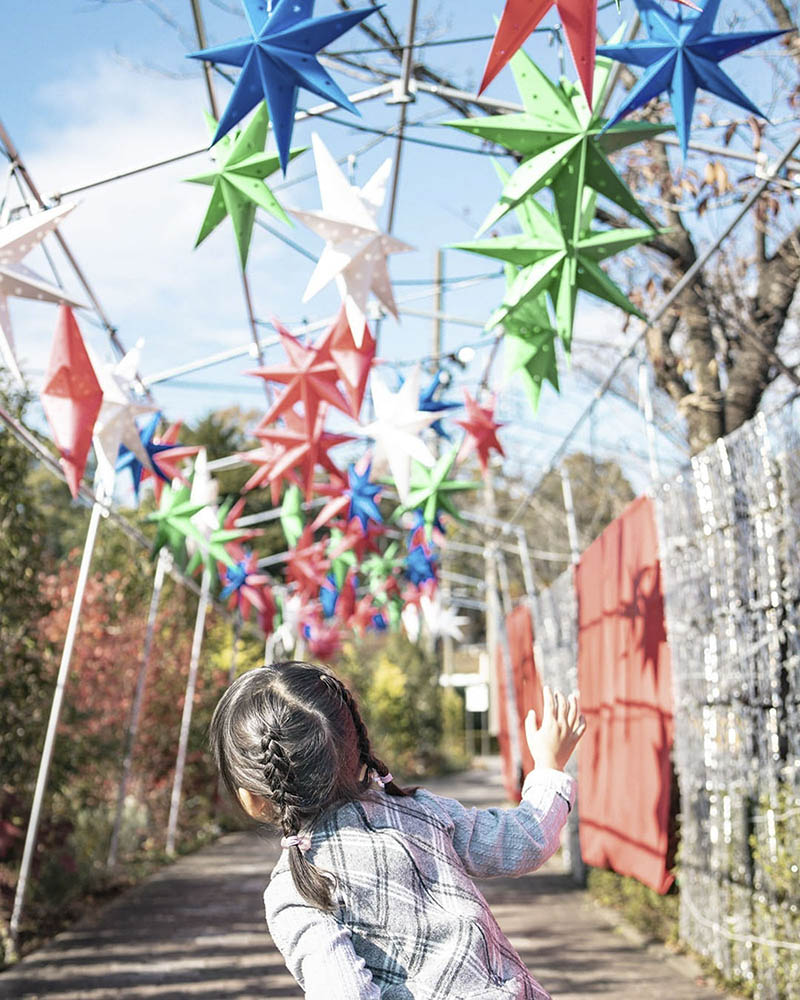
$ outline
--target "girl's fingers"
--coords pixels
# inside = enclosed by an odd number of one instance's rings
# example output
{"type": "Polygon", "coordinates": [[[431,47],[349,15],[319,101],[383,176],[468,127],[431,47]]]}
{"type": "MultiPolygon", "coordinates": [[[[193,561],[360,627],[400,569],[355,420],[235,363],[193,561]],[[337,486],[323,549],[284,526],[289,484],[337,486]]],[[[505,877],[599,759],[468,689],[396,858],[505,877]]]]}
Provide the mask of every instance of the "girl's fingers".
{"type": "Polygon", "coordinates": [[[587,723],[585,717],[581,714],[578,721],[578,727],[576,731],[576,735],[579,739],[587,729],[587,723]]]}
{"type": "Polygon", "coordinates": [[[556,712],[556,716],[558,723],[562,726],[566,726],[567,718],[567,702],[565,697],[559,690],[554,693],[556,712]]]}
{"type": "Polygon", "coordinates": [[[573,692],[568,698],[567,707],[567,723],[570,730],[574,730],[578,715],[577,695],[573,692]]]}
{"type": "Polygon", "coordinates": [[[548,717],[555,717],[555,706],[553,693],[550,687],[546,685],[543,689],[543,716],[542,723],[544,724],[548,717]]]}

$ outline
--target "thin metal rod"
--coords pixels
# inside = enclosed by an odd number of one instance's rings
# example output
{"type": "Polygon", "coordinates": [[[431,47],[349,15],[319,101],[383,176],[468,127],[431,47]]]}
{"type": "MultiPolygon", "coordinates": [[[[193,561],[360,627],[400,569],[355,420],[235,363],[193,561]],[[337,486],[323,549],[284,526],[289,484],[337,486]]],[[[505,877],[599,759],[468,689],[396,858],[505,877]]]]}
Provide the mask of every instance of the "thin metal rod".
{"type": "Polygon", "coordinates": [[[117,862],[119,839],[128,787],[144,697],[159,603],[169,559],[166,549],[161,549],[157,563],[147,621],[143,651],[127,730],[125,752],[119,784],[114,822],[107,861],[107,868],[114,868],[117,862]]]}
{"type": "Polygon", "coordinates": [[[562,465],[560,472],[567,530],[571,552],[571,560],[574,566],[580,560],[580,548],[570,476],[567,469],[562,465]]]}
{"type": "Polygon", "coordinates": [[[181,724],[179,741],[166,838],[166,853],[174,856],[183,779],[187,753],[197,675],[210,590],[211,574],[209,568],[204,568],[194,630],[181,724]]]}
{"type": "Polygon", "coordinates": [[[406,122],[408,103],[414,99],[409,90],[413,64],[413,49],[415,36],[418,0],[411,0],[406,46],[404,48],[400,79],[401,87],[397,100],[401,102],[398,125],[396,132],[397,145],[392,178],[390,199],[388,211],[387,234],[392,232],[397,201],[404,134],[406,122]]]}
{"type": "Polygon", "coordinates": [[[242,623],[241,609],[237,608],[234,616],[233,629],[233,636],[231,656],[231,661],[229,671],[228,684],[232,684],[236,676],[237,663],[240,643],[242,623]]]}
{"type": "Polygon", "coordinates": [[[773,178],[785,167],[794,152],[800,144],[800,131],[792,142],[767,170],[763,179],[745,200],[737,213],[714,241],[676,283],[654,313],[633,336],[612,369],[594,393],[593,398],[567,433],[542,474],[520,502],[508,522],[509,526],[514,524],[535,495],[544,479],[557,468],[571,441],[589,417],[599,401],[606,393],[625,362],[630,358],[647,331],[663,316],[676,300],[695,279],[702,269],[751,209],[773,178]]]}
{"type": "Polygon", "coordinates": [[[648,455],[648,459],[651,484],[655,484],[660,478],[652,398],[650,387],[650,368],[643,356],[639,363],[638,377],[639,389],[639,398],[645,425],[648,455]]]}
{"type": "MultiPolygon", "coordinates": [[[[213,82],[213,64],[205,59],[202,64],[210,107],[215,119],[219,121],[219,114],[213,82]]],[[[201,49],[204,50],[208,47],[205,27],[198,0],[190,0],[197,39],[201,49]]]]}
{"type": "Polygon", "coordinates": [[[43,803],[52,759],[56,735],[87,581],[95,544],[100,518],[104,508],[100,502],[94,502],[92,509],[77,580],[58,674],[40,762],[15,895],[9,929],[12,942],[16,948],[32,863],[34,856],[43,803]]]}

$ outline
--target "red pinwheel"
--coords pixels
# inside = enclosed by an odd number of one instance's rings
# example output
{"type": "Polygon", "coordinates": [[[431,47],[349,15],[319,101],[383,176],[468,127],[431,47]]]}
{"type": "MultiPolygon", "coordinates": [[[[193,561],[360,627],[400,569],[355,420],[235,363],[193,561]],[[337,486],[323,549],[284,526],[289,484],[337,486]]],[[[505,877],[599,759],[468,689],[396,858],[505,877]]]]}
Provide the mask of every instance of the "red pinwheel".
{"type": "Polygon", "coordinates": [[[316,347],[304,345],[276,320],[272,320],[289,360],[287,364],[261,367],[246,373],[287,386],[284,392],[276,399],[263,418],[260,426],[265,427],[289,410],[298,402],[302,402],[304,411],[306,432],[310,437],[315,429],[318,412],[323,401],[336,407],[346,414],[350,413],[350,406],[336,386],[339,376],[338,368],[330,358],[326,358],[316,347]]]}
{"type": "Polygon", "coordinates": [[[484,475],[488,472],[489,451],[494,450],[504,456],[504,451],[497,437],[497,430],[504,425],[494,420],[495,398],[486,406],[480,406],[466,388],[464,391],[467,419],[455,421],[467,434],[457,456],[459,462],[474,450],[476,450],[484,475]]]}
{"type": "MultiPolygon", "coordinates": [[[[179,463],[183,460],[197,454],[200,450],[199,446],[182,446],[177,441],[183,421],[174,422],[161,436],[157,435],[152,438],[152,444],[158,446],[171,446],[168,450],[160,451],[151,457],[154,463],[167,479],[171,481],[177,479],[183,484],[188,485],[188,481],[181,472],[179,463]]],[[[165,481],[143,464],[140,476],[142,483],[149,478],[153,478],[155,500],[159,503],[165,481]]]]}
{"type": "Polygon", "coordinates": [[[355,344],[346,313],[345,307],[343,304],[333,323],[315,344],[321,359],[330,359],[335,365],[349,403],[351,415],[358,420],[370,371],[375,357],[376,343],[369,329],[365,326],[362,344],[359,348],[355,344]]]}
{"type": "MultiPolygon", "coordinates": [[[[548,11],[555,5],[567,37],[568,44],[588,103],[591,108],[597,32],[597,0],[507,0],[486,65],[479,91],[481,93],[505,66],[539,24],[548,11]]],[[[697,9],[691,0],[677,0],[685,5],[697,9]]]]}
{"type": "Polygon", "coordinates": [[[87,352],[77,323],[70,307],[62,304],[59,308],[58,320],[41,398],[44,411],[53,433],[54,440],[61,454],[61,462],[73,499],[78,494],[92,437],[93,428],[102,405],[103,393],[87,352]]]}

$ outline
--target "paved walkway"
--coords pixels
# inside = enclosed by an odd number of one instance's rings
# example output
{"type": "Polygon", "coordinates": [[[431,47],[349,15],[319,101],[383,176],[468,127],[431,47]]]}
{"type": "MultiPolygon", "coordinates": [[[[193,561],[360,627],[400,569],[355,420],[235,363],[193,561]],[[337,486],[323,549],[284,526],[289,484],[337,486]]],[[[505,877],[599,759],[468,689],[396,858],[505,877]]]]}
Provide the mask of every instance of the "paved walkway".
{"type": "MultiPolygon", "coordinates": [[[[238,832],[166,868],[0,976],[0,997],[18,1000],[112,1000],[207,998],[211,1000],[295,1000],[302,996],[266,933],[260,896],[279,850],[275,840],[238,832]]],[[[698,970],[691,962],[622,934],[559,870],[554,860],[541,872],[523,878],[482,881],[481,886],[499,922],[531,970],[558,1000],[607,997],[616,1000],[710,1000],[724,995],[703,984],[698,970]]],[[[427,784],[438,792],[480,806],[500,803],[503,799],[496,762],[487,761],[482,769],[427,784]]]]}

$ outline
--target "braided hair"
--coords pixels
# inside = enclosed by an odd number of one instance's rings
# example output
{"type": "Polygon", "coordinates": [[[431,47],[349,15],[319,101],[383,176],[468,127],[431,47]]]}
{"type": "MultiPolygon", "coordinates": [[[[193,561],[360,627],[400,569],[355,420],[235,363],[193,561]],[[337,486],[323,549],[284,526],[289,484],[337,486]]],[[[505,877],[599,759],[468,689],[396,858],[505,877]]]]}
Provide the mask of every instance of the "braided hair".
{"type": "MultiPolygon", "coordinates": [[[[322,814],[332,806],[363,797],[370,790],[372,774],[385,778],[390,773],[384,762],[376,756],[355,699],[344,683],[325,667],[299,661],[286,661],[245,672],[228,688],[215,709],[208,736],[218,769],[231,798],[241,805],[238,790],[242,788],[265,801],[264,818],[280,828],[286,837],[297,836],[301,830],[310,830],[322,814]]],[[[331,892],[333,877],[312,865],[299,845],[289,847],[289,864],[296,887],[306,901],[324,911],[334,909],[331,892]]],[[[383,782],[386,793],[395,796],[411,795],[415,789],[404,789],[391,780],[383,782]]]]}

